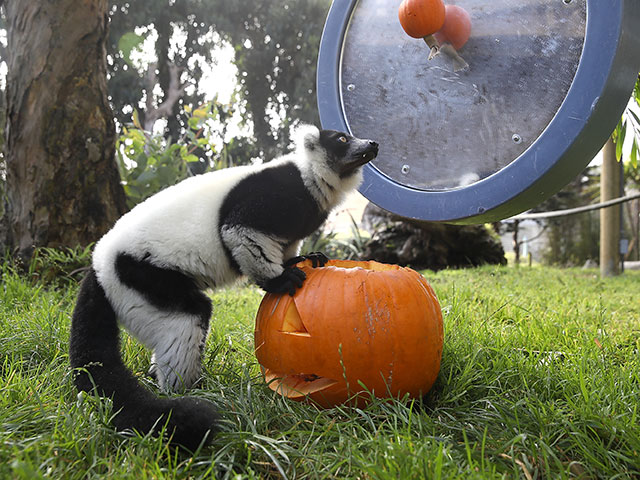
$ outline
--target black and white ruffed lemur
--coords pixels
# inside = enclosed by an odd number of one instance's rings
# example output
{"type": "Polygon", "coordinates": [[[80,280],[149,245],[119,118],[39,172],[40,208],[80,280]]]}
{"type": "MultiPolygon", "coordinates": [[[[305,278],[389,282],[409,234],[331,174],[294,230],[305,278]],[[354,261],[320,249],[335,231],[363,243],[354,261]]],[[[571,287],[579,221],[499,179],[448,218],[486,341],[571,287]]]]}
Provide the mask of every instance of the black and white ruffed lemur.
{"type": "MultiPolygon", "coordinates": [[[[295,266],[302,240],[320,227],[332,209],[362,182],[362,166],[377,156],[378,146],[375,142],[356,138],[346,133],[305,126],[299,128],[294,152],[260,165],[234,167],[189,178],[154,195],[125,214],[95,246],[91,268],[82,284],[73,314],[70,341],[70,364],[76,369],[75,382],[79,391],[93,391],[113,399],[114,425],[118,430],[134,429],[142,433],[157,433],[164,424],[173,443],[193,450],[202,443],[207,443],[216,429],[218,417],[212,403],[197,397],[159,397],[140,384],[122,361],[119,343],[119,324],[152,350],[151,371],[163,391],[172,392],[191,387],[200,376],[202,352],[213,306],[202,290],[223,286],[244,275],[268,292],[293,292],[303,284],[305,274],[295,266]]],[[[319,254],[313,257],[314,263],[324,264],[327,258],[319,254]]]]}

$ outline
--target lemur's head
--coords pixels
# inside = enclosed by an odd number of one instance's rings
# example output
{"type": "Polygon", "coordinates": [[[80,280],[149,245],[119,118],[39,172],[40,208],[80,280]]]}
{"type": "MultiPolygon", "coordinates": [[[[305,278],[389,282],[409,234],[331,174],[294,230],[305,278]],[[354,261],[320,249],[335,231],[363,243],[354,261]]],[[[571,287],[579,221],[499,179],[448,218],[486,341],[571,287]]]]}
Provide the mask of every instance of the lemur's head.
{"type": "Polygon", "coordinates": [[[307,127],[303,133],[303,147],[309,156],[317,161],[325,163],[339,178],[343,179],[360,173],[361,167],[376,157],[378,153],[378,144],[374,141],[356,138],[346,133],[333,130],[319,130],[314,127],[307,127]]]}

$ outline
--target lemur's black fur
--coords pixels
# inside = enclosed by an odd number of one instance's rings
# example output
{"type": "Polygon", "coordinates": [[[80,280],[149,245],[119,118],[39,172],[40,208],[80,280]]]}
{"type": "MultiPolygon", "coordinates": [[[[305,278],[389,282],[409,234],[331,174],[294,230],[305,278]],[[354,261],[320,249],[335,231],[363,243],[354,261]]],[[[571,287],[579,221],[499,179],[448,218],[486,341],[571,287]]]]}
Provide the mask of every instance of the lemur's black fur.
{"type": "MultiPolygon", "coordinates": [[[[193,450],[210,440],[217,427],[218,417],[210,401],[195,397],[161,398],[143,387],[125,366],[120,355],[118,322],[153,350],[151,371],[164,391],[175,391],[192,385],[199,378],[201,353],[204,348],[212,306],[203,289],[225,285],[243,274],[268,291],[293,294],[303,283],[305,276],[295,265],[301,240],[319,228],[329,213],[361,180],[361,166],[377,156],[378,144],[338,132],[305,127],[296,152],[263,165],[227,169],[190,178],[153,196],[122,217],[96,246],[91,269],[82,284],[72,319],[69,357],[72,367],[77,369],[75,380],[78,389],[113,398],[115,428],[157,433],[164,427],[174,443],[193,450]]],[[[322,254],[312,254],[312,264],[322,266],[327,259],[322,254]]]]}
{"type": "MultiPolygon", "coordinates": [[[[194,451],[201,442],[208,443],[217,429],[218,415],[212,403],[203,399],[193,397],[161,398],[142,386],[123,363],[120,354],[119,330],[114,313],[92,268],[82,283],[73,315],[69,356],[72,367],[81,368],[75,376],[76,387],[81,391],[91,391],[95,385],[100,395],[113,398],[113,411],[118,413],[113,418],[113,424],[119,430],[132,429],[142,433],[160,432],[166,422],[173,443],[194,451]]],[[[201,312],[204,320],[205,308],[209,315],[205,318],[208,325],[211,308],[209,299],[201,312]]]]}
{"type": "MultiPolygon", "coordinates": [[[[287,164],[250,175],[241,181],[229,193],[222,205],[220,213],[222,226],[246,226],[262,232],[269,232],[281,238],[288,240],[290,245],[316,231],[326,219],[328,212],[322,211],[302,181],[300,170],[293,164],[287,164]],[[275,209],[274,205],[283,206],[275,209]],[[249,197],[246,192],[252,192],[249,197]]],[[[256,244],[256,251],[263,257],[264,253],[256,244]]],[[[236,261],[232,260],[235,269],[241,273],[236,261]]]]}

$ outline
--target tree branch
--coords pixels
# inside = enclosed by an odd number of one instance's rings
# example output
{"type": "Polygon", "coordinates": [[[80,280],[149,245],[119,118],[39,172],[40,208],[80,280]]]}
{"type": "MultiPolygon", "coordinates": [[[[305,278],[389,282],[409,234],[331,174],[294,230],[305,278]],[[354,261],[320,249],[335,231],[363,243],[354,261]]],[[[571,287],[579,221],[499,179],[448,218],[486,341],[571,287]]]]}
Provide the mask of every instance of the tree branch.
{"type": "Polygon", "coordinates": [[[184,94],[187,84],[180,85],[180,74],[183,70],[173,63],[169,64],[169,70],[170,80],[168,89],[165,93],[163,102],[154,108],[153,95],[153,90],[158,81],[157,72],[157,64],[154,63],[149,65],[145,78],[147,92],[146,105],[146,112],[144,124],[144,129],[148,131],[152,131],[155,122],[163,118],[167,118],[172,114],[174,106],[184,94]]]}

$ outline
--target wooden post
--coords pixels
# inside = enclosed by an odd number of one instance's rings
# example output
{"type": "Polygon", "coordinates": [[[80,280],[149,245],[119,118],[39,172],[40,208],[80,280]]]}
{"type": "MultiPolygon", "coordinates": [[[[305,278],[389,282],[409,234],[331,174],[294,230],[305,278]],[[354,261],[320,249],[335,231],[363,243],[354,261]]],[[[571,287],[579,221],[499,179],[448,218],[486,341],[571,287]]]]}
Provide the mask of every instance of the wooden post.
{"type": "MultiPolygon", "coordinates": [[[[619,254],[620,232],[620,209],[618,205],[600,209],[600,272],[602,277],[620,275],[620,259],[619,254]]],[[[620,197],[620,167],[616,158],[616,145],[610,137],[603,148],[603,159],[601,175],[601,202],[620,197]]]]}
{"type": "Polygon", "coordinates": [[[517,219],[514,223],[514,228],[512,238],[513,247],[515,256],[515,265],[518,266],[520,262],[520,253],[519,230],[519,223],[520,223],[517,219]]]}

